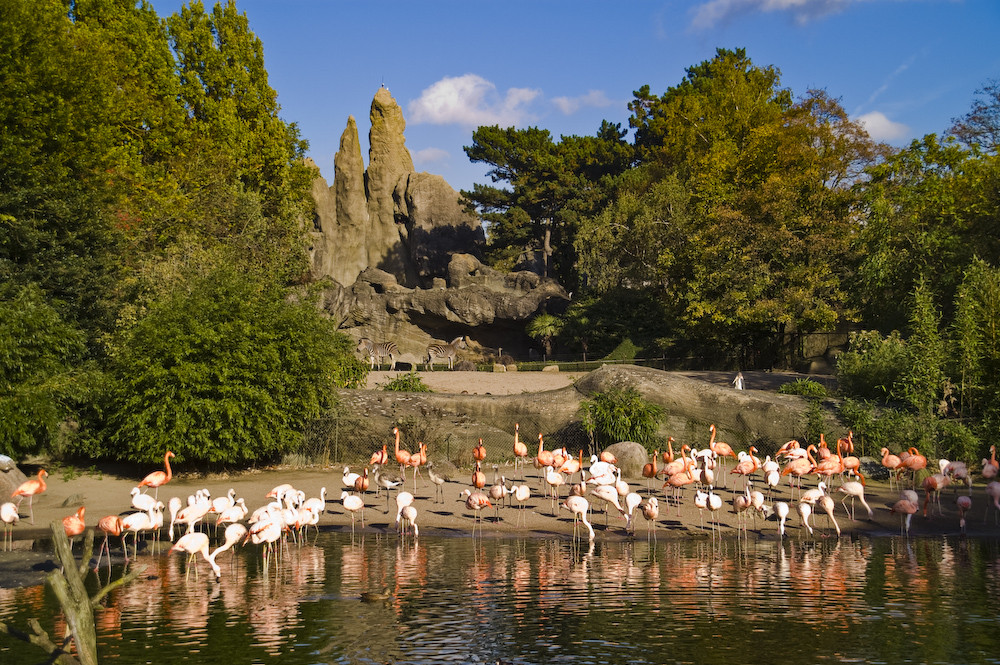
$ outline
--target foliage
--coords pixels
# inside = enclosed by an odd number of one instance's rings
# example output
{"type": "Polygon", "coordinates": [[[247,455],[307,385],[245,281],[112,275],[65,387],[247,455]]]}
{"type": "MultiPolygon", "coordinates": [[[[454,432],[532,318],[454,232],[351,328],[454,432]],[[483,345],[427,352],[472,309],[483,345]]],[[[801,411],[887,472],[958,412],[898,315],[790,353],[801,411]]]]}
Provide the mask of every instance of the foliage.
{"type": "Polygon", "coordinates": [[[805,416],[805,438],[808,443],[819,444],[821,435],[826,433],[826,424],[825,411],[819,399],[809,398],[805,416]]]}
{"type": "Polygon", "coordinates": [[[207,276],[195,276],[186,290],[178,290],[151,305],[147,314],[132,327],[122,330],[111,365],[112,383],[109,393],[107,436],[110,453],[134,461],[153,461],[168,447],[186,461],[241,463],[274,459],[300,442],[305,423],[321,414],[334,398],[335,388],[357,385],[365,376],[363,364],[354,357],[352,344],[309,302],[293,302],[283,291],[234,269],[224,269],[207,276]]]}
{"type": "Polygon", "coordinates": [[[986,152],[997,153],[1000,146],[1000,80],[993,78],[976,91],[976,97],[969,112],[962,117],[954,120],[949,132],[969,147],[977,147],[986,152]]]}
{"type": "Polygon", "coordinates": [[[938,330],[940,324],[939,315],[934,306],[931,294],[925,281],[920,279],[912,296],[914,301],[911,311],[911,334],[907,342],[907,356],[906,371],[903,376],[903,393],[910,405],[925,419],[930,419],[937,415],[945,382],[944,368],[946,351],[938,330]]]}
{"type": "Polygon", "coordinates": [[[797,379],[794,381],[781,385],[778,389],[778,394],[798,395],[806,397],[821,399],[828,396],[828,391],[821,383],[807,379],[797,379]]]}
{"type": "Polygon", "coordinates": [[[663,416],[663,409],[643,398],[641,394],[633,388],[619,389],[613,388],[606,391],[596,392],[581,404],[582,424],[596,447],[603,447],[622,441],[633,441],[644,445],[649,452],[653,449],[658,425],[663,416]]]}
{"type": "Polygon", "coordinates": [[[619,126],[605,121],[594,137],[563,137],[557,144],[547,130],[536,128],[518,129],[495,126],[478,128],[473,134],[473,143],[464,149],[471,161],[491,165],[488,174],[494,182],[506,182],[510,188],[503,188],[476,184],[471,192],[462,193],[468,203],[477,209],[489,228],[489,259],[493,265],[510,269],[523,252],[540,255],[542,275],[555,277],[570,289],[576,286],[576,261],[574,246],[579,216],[595,209],[603,199],[602,180],[625,170],[631,163],[633,149],[624,141],[625,133],[619,126]]]}
{"type": "Polygon", "coordinates": [[[536,316],[528,322],[525,331],[529,336],[537,340],[541,341],[544,347],[546,356],[551,356],[553,348],[553,339],[558,335],[562,328],[563,322],[557,317],[548,313],[543,313],[536,316]]]}
{"type": "Polygon", "coordinates": [[[896,331],[885,338],[876,331],[865,331],[850,334],[849,350],[837,357],[837,372],[838,382],[845,395],[871,400],[903,400],[902,379],[906,375],[909,358],[905,343],[896,331]]]}
{"type": "Polygon", "coordinates": [[[56,311],[46,303],[40,289],[34,286],[5,288],[0,296],[0,378],[0,452],[16,458],[49,450],[57,436],[61,424],[73,417],[77,406],[88,395],[88,385],[94,378],[94,373],[80,366],[85,353],[84,334],[62,319],[56,311]]]}
{"type": "Polygon", "coordinates": [[[399,375],[387,383],[383,388],[384,391],[406,392],[433,392],[422,380],[419,374],[415,370],[408,373],[399,375]]]}
{"type": "Polygon", "coordinates": [[[602,358],[603,360],[614,361],[628,361],[633,360],[639,356],[642,350],[641,347],[637,346],[630,338],[626,337],[612,351],[602,358]]]}

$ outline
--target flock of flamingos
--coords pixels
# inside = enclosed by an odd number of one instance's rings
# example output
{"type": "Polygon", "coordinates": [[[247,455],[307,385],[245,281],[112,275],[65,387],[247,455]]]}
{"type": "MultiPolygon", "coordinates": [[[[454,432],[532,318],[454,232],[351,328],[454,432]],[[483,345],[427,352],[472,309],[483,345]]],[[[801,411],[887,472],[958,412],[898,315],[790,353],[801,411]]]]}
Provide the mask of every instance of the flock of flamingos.
{"type": "MultiPolygon", "coordinates": [[[[607,452],[591,456],[586,466],[582,451],[574,457],[566,449],[545,450],[543,436],[539,433],[537,451],[531,455],[515,424],[513,448],[514,476],[530,462],[538,471],[536,492],[548,497],[553,516],[562,508],[574,515],[574,538],[582,524],[591,540],[596,536],[590,517],[593,506],[603,507],[606,526],[609,513],[624,520],[626,533],[634,533],[637,512],[654,532],[662,508],[651,484],[662,481],[664,509],[676,508],[678,517],[689,485],[703,526],[706,512],[713,539],[720,530],[719,511],[734,512],[738,531],[746,532],[748,521],[775,516],[780,537],[785,536],[786,520],[794,507],[800,527],[813,534],[816,513],[822,511],[839,537],[840,527],[836,519],[836,493],[848,518],[855,520],[855,501],[873,518],[874,512],[865,499],[865,481],[850,432],[831,448],[822,436],[819,445],[802,446],[794,439],[761,461],[754,447],[738,452],[717,439],[715,425],[710,426],[710,439],[702,450],[683,444],[675,455],[672,436],[664,453],[656,450],[641,472],[646,485],[645,497],[624,480],[616,459],[607,452]],[[788,477],[790,501],[772,500],[783,477],[788,477]],[[803,480],[815,477],[818,486],[804,489],[803,480]]],[[[290,537],[297,540],[327,512],[326,487],[314,498],[289,484],[279,485],[266,494],[267,503],[252,512],[234,490],[213,499],[208,490],[200,490],[185,501],[173,496],[166,505],[158,499],[159,488],[171,481],[170,450],[165,453],[163,470],[150,473],[130,492],[133,511],[102,517],[95,527],[105,535],[95,567],[99,567],[106,551],[110,568],[110,537],[120,538],[125,561],[130,561],[128,539],[132,535],[132,559],[138,556],[138,538],[148,536],[157,544],[164,526],[173,551],[203,556],[219,579],[218,555],[238,545],[252,543],[263,546],[265,570],[276,549],[290,537]],[[224,527],[222,543],[211,549],[209,534],[198,528],[214,518],[215,532],[224,527]]],[[[364,526],[365,496],[373,484],[376,497],[385,490],[387,513],[391,492],[395,490],[395,524],[401,535],[418,537],[417,481],[423,467],[435,492],[433,502],[442,501],[446,479],[435,471],[422,442],[414,453],[400,448],[400,431],[394,428],[394,449],[385,446],[371,454],[370,465],[359,474],[344,468],[340,501],[345,512],[351,515],[352,534],[359,515],[364,526]],[[406,470],[412,470],[413,492],[406,491],[406,470]],[[393,461],[399,465],[399,476],[387,472],[393,461]]],[[[895,485],[900,497],[889,509],[900,516],[900,530],[908,535],[913,514],[941,513],[941,491],[950,484],[964,485],[968,492],[955,495],[961,532],[965,533],[966,516],[972,505],[973,473],[964,462],[939,460],[936,470],[915,447],[896,455],[883,448],[881,463],[889,471],[890,491],[895,485]],[[923,499],[916,491],[919,476],[923,499]]],[[[500,505],[517,505],[517,524],[534,490],[526,483],[511,483],[495,469],[491,484],[482,468],[488,454],[481,439],[472,452],[475,463],[469,486],[460,493],[466,509],[474,514],[473,536],[481,524],[483,510],[494,509],[498,522],[500,505]]],[[[39,470],[37,476],[24,482],[0,508],[5,548],[11,543],[22,500],[27,496],[30,519],[34,524],[32,498],[45,491],[47,472],[39,470]]],[[[993,507],[1000,518],[1000,486],[995,448],[991,446],[989,459],[983,459],[979,473],[986,482],[986,509],[993,507]]],[[[62,520],[66,535],[72,539],[85,531],[85,506],[62,520]]]]}

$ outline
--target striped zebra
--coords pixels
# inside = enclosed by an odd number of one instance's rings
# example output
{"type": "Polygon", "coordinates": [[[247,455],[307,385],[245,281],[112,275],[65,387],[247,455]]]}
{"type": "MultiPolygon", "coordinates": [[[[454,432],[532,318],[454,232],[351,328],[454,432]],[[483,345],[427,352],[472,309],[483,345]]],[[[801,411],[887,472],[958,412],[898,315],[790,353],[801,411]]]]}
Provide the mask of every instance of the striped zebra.
{"type": "Polygon", "coordinates": [[[433,366],[432,362],[435,357],[447,359],[449,368],[452,369],[454,360],[457,355],[458,349],[467,349],[465,340],[463,336],[459,336],[447,344],[439,344],[435,343],[428,346],[426,353],[426,364],[429,370],[433,371],[433,366]]]}
{"type": "Polygon", "coordinates": [[[356,351],[360,352],[364,352],[369,359],[371,368],[373,371],[377,362],[380,365],[382,358],[389,357],[391,362],[390,371],[395,371],[396,357],[399,353],[397,345],[393,341],[377,343],[368,338],[360,338],[356,351]]]}

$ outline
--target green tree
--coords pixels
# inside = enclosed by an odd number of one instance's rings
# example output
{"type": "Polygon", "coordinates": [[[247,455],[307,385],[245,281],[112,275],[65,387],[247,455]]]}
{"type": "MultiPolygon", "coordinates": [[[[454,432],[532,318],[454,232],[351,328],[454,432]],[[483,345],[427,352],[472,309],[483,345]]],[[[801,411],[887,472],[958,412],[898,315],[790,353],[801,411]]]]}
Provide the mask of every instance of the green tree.
{"type": "Polygon", "coordinates": [[[553,349],[553,341],[562,328],[563,324],[562,320],[555,316],[546,313],[542,313],[535,316],[527,325],[525,331],[531,337],[542,342],[546,356],[551,356],[553,349]]]}
{"type": "Polygon", "coordinates": [[[945,373],[946,351],[945,344],[940,334],[940,315],[934,304],[933,296],[926,282],[921,279],[917,284],[914,291],[910,325],[911,334],[907,342],[909,360],[903,380],[906,399],[927,423],[940,414],[944,416],[944,410],[940,408],[946,378],[945,373]]]}
{"type": "Polygon", "coordinates": [[[82,367],[86,349],[84,333],[62,319],[56,310],[45,303],[42,291],[34,286],[5,288],[0,296],[0,412],[0,452],[13,456],[51,452],[61,425],[73,417],[75,408],[87,393],[87,385],[95,377],[82,367]]]}
{"type": "Polygon", "coordinates": [[[473,145],[464,147],[470,161],[492,165],[488,173],[493,182],[505,182],[509,188],[505,188],[476,184],[471,192],[462,192],[467,201],[476,207],[489,226],[489,257],[495,266],[512,267],[517,257],[525,251],[536,252],[542,256],[542,275],[556,277],[571,290],[576,285],[574,242],[578,218],[593,209],[603,198],[602,180],[626,170],[631,161],[631,148],[624,140],[625,132],[617,125],[604,122],[595,137],[562,137],[558,143],[553,141],[548,131],[535,128],[520,130],[514,128],[480,127],[473,133],[473,145]]]}
{"type": "Polygon", "coordinates": [[[223,268],[207,276],[195,276],[186,289],[178,289],[150,306],[147,313],[133,326],[121,332],[112,361],[106,434],[110,453],[132,461],[154,461],[169,447],[182,459],[218,463],[241,463],[273,459],[300,443],[307,420],[318,417],[335,397],[334,388],[359,385],[365,378],[364,364],[354,357],[352,344],[308,301],[291,301],[285,292],[234,268],[223,268]]]}
{"type": "Polygon", "coordinates": [[[963,117],[955,119],[949,133],[969,147],[976,147],[985,152],[996,154],[1000,145],[1000,79],[992,79],[976,91],[976,95],[971,108],[963,117]]]}

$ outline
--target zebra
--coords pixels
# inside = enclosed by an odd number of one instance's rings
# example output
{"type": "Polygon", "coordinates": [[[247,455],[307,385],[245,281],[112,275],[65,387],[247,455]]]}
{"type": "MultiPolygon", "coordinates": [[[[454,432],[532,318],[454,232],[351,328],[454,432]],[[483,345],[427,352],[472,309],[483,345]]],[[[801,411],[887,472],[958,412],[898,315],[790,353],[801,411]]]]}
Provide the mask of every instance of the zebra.
{"type": "Polygon", "coordinates": [[[381,363],[382,358],[389,357],[391,362],[390,371],[395,371],[396,357],[399,353],[397,345],[393,341],[377,343],[368,338],[360,338],[356,351],[360,352],[364,352],[369,358],[371,369],[374,370],[376,363],[381,363]]]}
{"type": "Polygon", "coordinates": [[[459,336],[454,339],[448,344],[439,344],[435,343],[428,346],[426,353],[426,364],[429,370],[433,371],[433,366],[432,362],[435,357],[448,359],[449,370],[453,368],[453,363],[459,349],[466,349],[467,345],[463,336],[459,336]]]}

